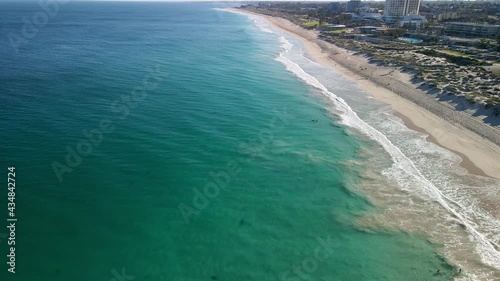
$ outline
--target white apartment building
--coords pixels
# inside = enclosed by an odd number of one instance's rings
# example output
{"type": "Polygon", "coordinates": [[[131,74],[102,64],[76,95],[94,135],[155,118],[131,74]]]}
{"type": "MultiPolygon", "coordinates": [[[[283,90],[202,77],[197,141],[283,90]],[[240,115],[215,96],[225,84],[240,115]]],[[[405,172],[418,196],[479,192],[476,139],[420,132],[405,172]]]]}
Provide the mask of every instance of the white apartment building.
{"type": "Polygon", "coordinates": [[[421,2],[421,0],[386,0],[385,3],[384,16],[388,22],[394,22],[398,19],[404,16],[411,15],[418,15],[421,2]]]}

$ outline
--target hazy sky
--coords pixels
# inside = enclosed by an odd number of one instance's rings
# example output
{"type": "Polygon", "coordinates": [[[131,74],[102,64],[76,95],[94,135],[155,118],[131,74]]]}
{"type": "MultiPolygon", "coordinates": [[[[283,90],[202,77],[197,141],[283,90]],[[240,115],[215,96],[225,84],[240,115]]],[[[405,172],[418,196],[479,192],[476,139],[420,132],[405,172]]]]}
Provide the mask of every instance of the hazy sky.
{"type": "MultiPolygon", "coordinates": [[[[235,2],[233,3],[240,2],[252,2],[275,1],[295,1],[293,0],[214,0],[160,0],[71,0],[69,1],[82,2],[88,1],[97,2],[102,1],[136,2],[202,2],[200,1],[207,2],[235,2]]],[[[349,1],[347,0],[298,0],[301,2],[323,2],[344,1],[349,1]]],[[[31,2],[38,2],[38,0],[0,0],[0,2],[16,2],[20,1],[31,2]]],[[[52,0],[42,0],[43,2],[47,2],[52,0]]],[[[383,0],[369,0],[372,1],[385,1],[383,0]]]]}

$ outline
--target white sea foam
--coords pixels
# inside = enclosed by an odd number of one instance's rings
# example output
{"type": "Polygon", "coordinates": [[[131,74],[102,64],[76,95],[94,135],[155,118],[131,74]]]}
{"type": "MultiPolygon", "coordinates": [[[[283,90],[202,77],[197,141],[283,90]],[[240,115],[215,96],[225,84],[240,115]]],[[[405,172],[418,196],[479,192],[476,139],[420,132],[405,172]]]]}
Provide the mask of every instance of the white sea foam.
{"type": "Polygon", "coordinates": [[[268,33],[274,33],[273,31],[268,28],[267,29],[267,24],[260,19],[261,18],[252,19],[254,20],[254,25],[258,27],[262,31],[268,33]]]}
{"type": "Polygon", "coordinates": [[[212,9],[225,12],[229,12],[239,14],[246,16],[254,22],[252,23],[262,31],[266,33],[275,33],[269,28],[269,24],[259,16],[241,12],[233,10],[226,10],[218,8],[214,8],[212,9]]]}
{"type": "MultiPolygon", "coordinates": [[[[273,28],[258,16],[248,16],[254,20],[254,24],[263,31],[278,34],[283,50],[276,59],[284,65],[286,69],[311,86],[321,91],[334,105],[334,111],[339,115],[342,124],[353,128],[380,144],[389,154],[393,162],[393,166],[382,172],[389,179],[395,180],[398,184],[399,188],[438,203],[442,210],[446,210],[448,215],[443,216],[448,223],[444,223],[444,229],[450,229],[448,234],[444,235],[437,230],[430,235],[436,234],[441,235],[441,239],[451,238],[446,245],[453,250],[456,246],[461,247],[461,238],[454,239],[453,235],[457,235],[450,228],[456,227],[456,222],[465,227],[469,237],[474,243],[477,254],[482,260],[486,264],[500,270],[500,246],[500,222],[492,215],[486,212],[475,203],[474,194],[466,194],[465,190],[477,192],[474,181],[468,185],[456,182],[457,175],[467,179],[471,177],[457,165],[460,158],[454,154],[434,144],[427,142],[424,135],[410,130],[401,123],[398,118],[387,112],[387,107],[382,106],[377,110],[365,110],[357,104],[359,112],[366,116],[362,119],[344,99],[333,93],[325,86],[325,82],[332,80],[331,75],[324,79],[323,83],[316,79],[326,70],[317,63],[306,57],[303,49],[295,50],[294,56],[291,55],[295,46],[278,31],[272,32],[273,28]],[[307,71],[297,63],[297,57],[308,66],[307,71]],[[426,159],[431,156],[437,159],[426,159]]],[[[492,280],[492,272],[487,269],[485,271],[471,272],[456,278],[456,280],[492,280]]],[[[498,192],[499,182],[495,181],[489,186],[481,186],[481,192],[498,192]]],[[[336,91],[352,90],[352,84],[346,84],[344,79],[343,83],[334,84],[336,91]]],[[[373,100],[361,95],[347,95],[351,103],[359,96],[366,100],[373,100]]],[[[488,181],[484,178],[477,178],[483,184],[488,181]]],[[[450,249],[445,249],[444,253],[449,253],[450,249]]],[[[415,209],[416,214],[422,210],[415,209]]]]}
{"type": "MultiPolygon", "coordinates": [[[[471,214],[475,217],[483,217],[486,221],[490,221],[490,230],[500,229],[497,221],[489,215],[484,213],[475,213],[479,210],[472,209],[468,206],[443,193],[435,184],[426,178],[412,160],[403,153],[400,148],[396,145],[384,134],[360,118],[356,112],[341,98],[330,91],[313,76],[309,74],[286,55],[292,49],[293,45],[281,35],[280,40],[283,50],[276,60],[284,64],[287,70],[291,72],[311,86],[318,89],[333,102],[334,105],[340,112],[341,123],[348,126],[356,129],[381,145],[390,155],[394,163],[391,169],[385,171],[386,176],[395,178],[403,188],[410,190],[414,190],[415,186],[408,186],[408,183],[417,183],[420,192],[422,192],[429,198],[437,202],[465,227],[477,244],[477,250],[482,259],[485,263],[500,270],[500,254],[494,247],[500,248],[492,238],[491,233],[485,234],[478,230],[480,228],[475,220],[471,218],[471,214]]],[[[434,149],[431,145],[430,149],[434,149]]]]}

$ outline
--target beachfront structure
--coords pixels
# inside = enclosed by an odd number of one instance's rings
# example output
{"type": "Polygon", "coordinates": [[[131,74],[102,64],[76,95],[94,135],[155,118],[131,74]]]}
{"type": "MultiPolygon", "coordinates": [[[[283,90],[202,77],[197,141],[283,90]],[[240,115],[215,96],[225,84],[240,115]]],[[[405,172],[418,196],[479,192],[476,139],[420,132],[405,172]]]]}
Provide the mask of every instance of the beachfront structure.
{"type": "Polygon", "coordinates": [[[401,17],[409,15],[418,15],[421,2],[421,0],[386,0],[385,3],[384,15],[386,22],[391,23],[396,23],[401,17]]]}
{"type": "Polygon", "coordinates": [[[323,25],[321,28],[322,31],[345,31],[346,27],[346,25],[338,24],[325,24],[327,25],[323,25]]]}
{"type": "Polygon", "coordinates": [[[403,35],[407,32],[407,29],[401,28],[379,28],[371,32],[374,34],[382,36],[394,36],[399,37],[403,35]]]}
{"type": "Polygon", "coordinates": [[[439,21],[447,20],[452,19],[457,19],[458,17],[458,13],[456,12],[448,12],[446,13],[442,13],[435,15],[435,19],[439,21]]]}
{"type": "Polygon", "coordinates": [[[414,29],[420,29],[423,24],[428,22],[426,18],[424,16],[418,15],[409,15],[401,18],[400,17],[399,23],[399,27],[402,27],[413,30],[414,29]]]}
{"type": "Polygon", "coordinates": [[[380,28],[379,27],[373,26],[361,26],[354,29],[355,33],[367,34],[371,34],[372,33],[376,30],[380,28]]]}
{"type": "Polygon", "coordinates": [[[360,16],[362,21],[369,25],[380,25],[384,23],[383,18],[382,20],[382,15],[378,13],[361,13],[360,16]]]}
{"type": "Polygon", "coordinates": [[[475,23],[457,22],[450,22],[446,28],[446,33],[449,35],[453,35],[463,37],[491,37],[500,36],[500,25],[479,24],[475,23]]]}

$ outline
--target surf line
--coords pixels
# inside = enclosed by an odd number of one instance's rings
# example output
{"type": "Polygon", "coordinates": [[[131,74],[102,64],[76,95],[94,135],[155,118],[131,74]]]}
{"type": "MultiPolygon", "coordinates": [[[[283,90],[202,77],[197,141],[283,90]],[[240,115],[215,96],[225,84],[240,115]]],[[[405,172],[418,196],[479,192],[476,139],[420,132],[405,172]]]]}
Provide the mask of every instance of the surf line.
{"type": "Polygon", "coordinates": [[[479,244],[482,247],[478,249],[484,262],[492,266],[500,269],[500,253],[495,249],[500,247],[495,242],[491,241],[476,229],[473,227],[473,223],[467,218],[451,207],[448,202],[452,203],[462,208],[462,205],[445,195],[427,179],[421,173],[412,161],[382,133],[371,126],[360,118],[344,100],[331,92],[314,77],[306,72],[296,63],[283,55],[287,53],[292,49],[293,45],[284,36],[280,36],[283,50],[276,59],[284,65],[286,69],[311,86],[318,89],[333,102],[335,107],[344,112],[344,114],[340,116],[343,124],[356,129],[381,145],[389,154],[397,167],[421,183],[420,187],[423,188],[427,195],[432,199],[436,200],[439,204],[460,221],[479,244]]]}

